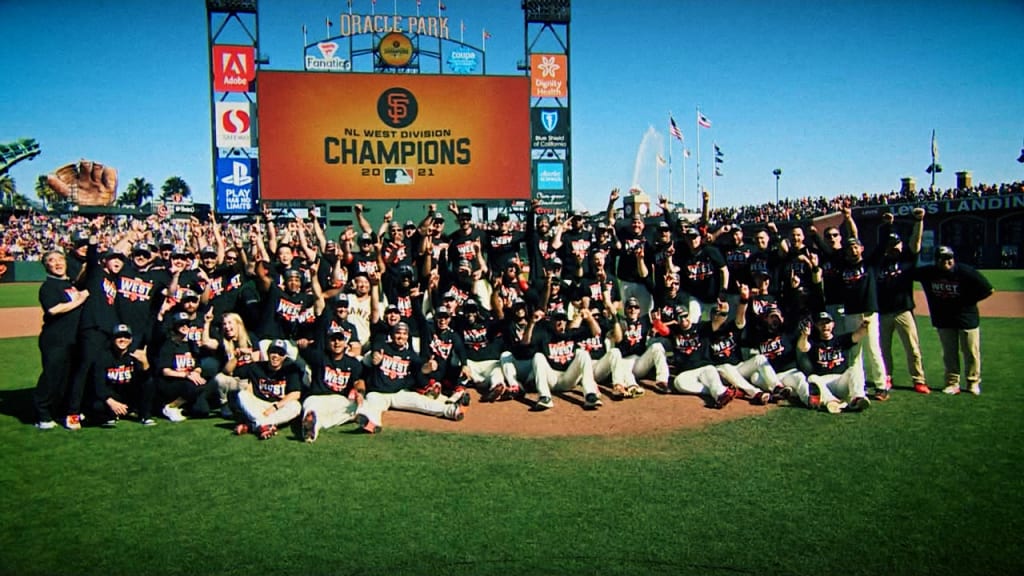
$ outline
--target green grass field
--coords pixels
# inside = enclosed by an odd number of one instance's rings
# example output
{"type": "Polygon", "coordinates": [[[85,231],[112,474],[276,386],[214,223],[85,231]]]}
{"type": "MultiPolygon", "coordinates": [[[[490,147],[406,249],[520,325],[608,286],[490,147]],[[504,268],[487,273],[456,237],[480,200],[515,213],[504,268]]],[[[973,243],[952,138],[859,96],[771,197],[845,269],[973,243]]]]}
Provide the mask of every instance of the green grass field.
{"type": "MultiPolygon", "coordinates": [[[[356,435],[349,428],[329,431],[313,446],[285,434],[266,442],[232,436],[224,420],[162,422],[152,430],[124,421],[117,429],[39,432],[31,426],[30,395],[39,367],[34,338],[0,340],[0,439],[4,463],[0,470],[0,574],[466,574],[584,574],[865,574],[1019,575],[1024,567],[1024,467],[1019,453],[1024,443],[1024,401],[1014,375],[1021,331],[1018,319],[983,320],[984,395],[915,395],[904,372],[897,371],[894,398],[864,413],[835,416],[782,406],[765,415],[657,437],[542,439],[420,433],[390,429],[378,436],[356,435]]],[[[934,330],[921,326],[929,382],[941,386],[941,367],[934,330]]],[[[485,418],[487,407],[476,407],[469,418],[485,418]]]]}

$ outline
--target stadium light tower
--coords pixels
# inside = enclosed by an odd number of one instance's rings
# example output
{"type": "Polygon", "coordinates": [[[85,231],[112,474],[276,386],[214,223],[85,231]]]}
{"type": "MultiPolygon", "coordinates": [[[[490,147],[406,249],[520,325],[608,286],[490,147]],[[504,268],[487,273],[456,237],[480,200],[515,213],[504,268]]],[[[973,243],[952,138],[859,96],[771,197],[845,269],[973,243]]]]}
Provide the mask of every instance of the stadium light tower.
{"type": "Polygon", "coordinates": [[[776,181],[776,206],[779,202],[779,182],[782,171],[780,168],[775,168],[772,173],[775,177],[776,181]]]}

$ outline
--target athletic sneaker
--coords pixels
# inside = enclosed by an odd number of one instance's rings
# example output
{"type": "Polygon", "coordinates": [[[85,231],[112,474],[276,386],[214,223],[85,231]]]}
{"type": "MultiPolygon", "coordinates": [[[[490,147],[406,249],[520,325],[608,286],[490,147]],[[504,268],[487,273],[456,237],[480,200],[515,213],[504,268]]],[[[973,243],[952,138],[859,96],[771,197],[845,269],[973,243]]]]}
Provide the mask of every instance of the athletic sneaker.
{"type": "Polygon", "coordinates": [[[614,399],[621,399],[626,398],[627,394],[625,386],[621,384],[614,384],[612,390],[611,394],[614,399]]]}
{"type": "Polygon", "coordinates": [[[360,413],[357,417],[357,424],[362,431],[368,434],[375,434],[382,431],[383,427],[375,425],[368,417],[360,413]]]}
{"type": "Polygon", "coordinates": [[[756,394],[750,399],[750,403],[754,405],[766,405],[770,402],[771,398],[771,394],[767,392],[761,392],[756,394]]]}
{"type": "Polygon", "coordinates": [[[54,421],[50,420],[42,421],[36,423],[36,428],[40,430],[49,430],[53,429],[57,427],[57,425],[54,421]]]}
{"type": "Polygon", "coordinates": [[[551,396],[540,396],[534,405],[532,409],[534,411],[542,411],[550,409],[554,407],[554,405],[551,396]]]}
{"type": "Polygon", "coordinates": [[[590,393],[585,395],[585,401],[583,407],[586,410],[595,410],[599,407],[603,405],[603,403],[597,394],[593,393],[590,393]]]}
{"type": "Polygon", "coordinates": [[[506,385],[502,383],[498,383],[490,388],[486,394],[483,399],[484,402],[495,402],[502,398],[507,389],[506,385]]]}
{"type": "Polygon", "coordinates": [[[261,425],[257,430],[257,435],[260,440],[265,440],[270,438],[276,435],[278,431],[277,427],[274,425],[261,425]]]}
{"type": "Polygon", "coordinates": [[[942,393],[949,395],[956,395],[960,394],[961,390],[958,384],[951,384],[942,389],[942,393]]]}
{"type": "Polygon", "coordinates": [[[100,425],[104,428],[115,428],[117,425],[118,421],[115,417],[114,419],[109,419],[100,425]]]}
{"type": "Polygon", "coordinates": [[[978,396],[981,394],[981,389],[980,384],[972,384],[969,388],[969,392],[973,395],[978,396]]]}
{"type": "Polygon", "coordinates": [[[888,401],[890,397],[890,393],[889,389],[881,388],[876,390],[875,394],[873,395],[875,400],[882,402],[888,401]]]}
{"type": "Polygon", "coordinates": [[[717,397],[715,401],[715,407],[718,409],[722,409],[733,400],[736,394],[734,389],[727,388],[724,392],[717,397]]]}
{"type": "Polygon", "coordinates": [[[870,401],[865,397],[854,397],[849,404],[850,411],[856,412],[860,412],[866,410],[870,407],[870,401]]]}
{"type": "Polygon", "coordinates": [[[302,429],[303,439],[308,443],[312,443],[316,441],[318,435],[316,414],[312,411],[308,411],[302,421],[302,429]]]}
{"type": "Polygon", "coordinates": [[[461,421],[464,419],[466,411],[462,405],[455,405],[455,409],[448,414],[447,415],[448,418],[457,422],[461,421]]]}
{"type": "Polygon", "coordinates": [[[450,397],[448,402],[453,404],[457,404],[461,406],[469,406],[471,402],[471,398],[469,392],[463,388],[460,388],[453,393],[450,397]]]}
{"type": "Polygon", "coordinates": [[[773,388],[771,395],[771,402],[776,403],[783,400],[789,400],[792,395],[792,389],[780,383],[773,388]]]}
{"type": "Polygon", "coordinates": [[[820,388],[817,384],[809,383],[808,407],[812,409],[818,409],[820,405],[821,401],[820,394],[820,388]]]}
{"type": "Polygon", "coordinates": [[[913,388],[915,392],[926,395],[931,393],[931,391],[927,384],[922,382],[923,383],[914,384],[913,388]]]}
{"type": "Polygon", "coordinates": [[[162,410],[162,414],[171,422],[181,422],[187,419],[182,412],[180,408],[173,407],[169,405],[165,405],[162,410]]]}
{"type": "Polygon", "coordinates": [[[64,425],[66,429],[74,431],[81,429],[81,420],[79,414],[70,414],[66,417],[64,425]]]}
{"type": "Polygon", "coordinates": [[[842,412],[843,406],[838,400],[832,400],[826,403],[826,411],[831,414],[838,414],[842,412]]]}
{"type": "Polygon", "coordinates": [[[149,427],[156,426],[157,424],[156,420],[150,417],[148,417],[141,420],[140,419],[140,424],[144,426],[149,427]]]}
{"type": "Polygon", "coordinates": [[[643,388],[637,385],[630,385],[626,390],[626,398],[634,398],[639,397],[644,395],[645,391],[643,388]]]}

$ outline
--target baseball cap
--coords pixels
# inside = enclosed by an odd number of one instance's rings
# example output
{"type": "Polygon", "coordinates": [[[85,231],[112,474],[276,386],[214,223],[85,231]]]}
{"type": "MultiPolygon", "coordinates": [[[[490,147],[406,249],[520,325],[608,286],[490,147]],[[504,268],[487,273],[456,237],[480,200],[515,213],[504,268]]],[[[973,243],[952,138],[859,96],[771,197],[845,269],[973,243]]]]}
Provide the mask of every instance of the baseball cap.
{"type": "Polygon", "coordinates": [[[214,257],[217,256],[217,249],[210,245],[206,245],[201,249],[200,254],[201,256],[205,256],[209,255],[214,257]]]}
{"type": "Polygon", "coordinates": [[[79,231],[74,235],[73,240],[74,244],[77,246],[88,244],[89,240],[89,233],[85,231],[79,231]]]}
{"type": "Polygon", "coordinates": [[[561,259],[557,257],[554,257],[547,262],[547,268],[561,268],[563,264],[561,259]]]}
{"type": "Polygon", "coordinates": [[[634,297],[631,297],[626,300],[624,304],[626,308],[634,307],[639,308],[640,306],[638,299],[634,297]]]}
{"type": "Polygon", "coordinates": [[[400,310],[398,306],[393,304],[387,306],[384,313],[386,314],[390,314],[392,313],[396,314],[400,314],[400,310]]]}
{"type": "Polygon", "coordinates": [[[861,241],[857,237],[853,236],[851,236],[846,239],[845,243],[847,246],[862,245],[861,241]]]}
{"type": "Polygon", "coordinates": [[[772,315],[779,315],[781,318],[781,311],[777,304],[773,303],[767,303],[763,308],[761,312],[761,317],[766,318],[770,317],[772,315]]]}
{"type": "Polygon", "coordinates": [[[181,293],[180,301],[193,300],[198,301],[200,298],[199,294],[193,290],[189,288],[185,288],[181,293]]]}
{"type": "Polygon", "coordinates": [[[156,251],[155,245],[147,242],[140,242],[134,246],[132,251],[132,255],[150,255],[156,251]]]}
{"type": "Polygon", "coordinates": [[[499,212],[494,219],[498,222],[505,222],[509,220],[509,216],[508,214],[503,212],[499,212]]]}
{"type": "Polygon", "coordinates": [[[820,311],[822,312],[817,313],[814,318],[816,323],[825,322],[834,322],[833,317],[829,313],[825,311],[820,311]]]}
{"type": "Polygon", "coordinates": [[[275,339],[270,345],[267,350],[267,354],[274,354],[287,355],[287,351],[288,347],[286,341],[282,339],[275,339]]]}
{"type": "Polygon", "coordinates": [[[568,320],[568,313],[564,310],[557,310],[551,314],[552,321],[568,320]]]}
{"type": "Polygon", "coordinates": [[[467,313],[474,312],[479,312],[479,307],[478,303],[474,300],[470,299],[463,303],[462,307],[463,311],[467,313]]]}
{"type": "Polygon", "coordinates": [[[417,227],[416,223],[412,220],[407,220],[405,223],[404,228],[407,229],[416,229],[417,227]]]}
{"type": "Polygon", "coordinates": [[[433,217],[433,221],[436,223],[444,223],[445,221],[443,214],[439,213],[435,213],[433,217]]]}
{"type": "Polygon", "coordinates": [[[188,313],[184,312],[177,312],[172,318],[172,327],[178,327],[190,323],[191,319],[188,313]]]}
{"type": "Polygon", "coordinates": [[[302,273],[300,270],[291,268],[293,269],[288,269],[282,274],[285,279],[294,277],[298,278],[302,278],[302,273]]]}
{"type": "Polygon", "coordinates": [[[172,258],[177,257],[186,258],[190,258],[192,255],[190,251],[186,247],[179,245],[175,245],[172,249],[172,258]]]}
{"type": "Polygon", "coordinates": [[[350,304],[349,301],[348,294],[343,292],[337,294],[333,297],[331,301],[336,308],[348,308],[350,304]]]}
{"type": "Polygon", "coordinates": [[[898,233],[893,232],[888,235],[887,239],[889,246],[893,246],[903,241],[901,237],[898,233]]]}
{"type": "Polygon", "coordinates": [[[176,247],[173,241],[169,239],[165,239],[160,242],[159,247],[160,250],[172,250],[176,247]]]}
{"type": "Polygon", "coordinates": [[[446,308],[442,307],[435,311],[434,316],[435,319],[442,318],[450,318],[451,316],[450,311],[446,308]]]}
{"type": "Polygon", "coordinates": [[[409,332],[409,326],[405,321],[400,321],[392,326],[392,332],[404,331],[409,332]]]}
{"type": "Polygon", "coordinates": [[[112,334],[115,338],[121,336],[126,336],[130,338],[133,334],[131,328],[126,324],[118,324],[114,326],[112,334]]]}
{"type": "Polygon", "coordinates": [[[472,219],[472,214],[471,209],[468,207],[461,207],[458,215],[460,219],[472,219]]]}
{"type": "Polygon", "coordinates": [[[689,317],[689,313],[688,309],[684,307],[685,308],[680,308],[676,311],[676,315],[678,319],[684,319],[689,317]]]}
{"type": "Polygon", "coordinates": [[[683,231],[684,236],[691,238],[700,237],[700,233],[698,229],[693,227],[686,227],[683,231]]]}
{"type": "Polygon", "coordinates": [[[105,251],[103,258],[105,260],[116,258],[122,260],[123,262],[127,260],[127,258],[125,254],[116,251],[112,249],[105,251]]]}
{"type": "Polygon", "coordinates": [[[373,235],[369,233],[363,233],[360,237],[360,243],[372,243],[373,241],[373,235]]]}
{"type": "Polygon", "coordinates": [[[657,228],[661,231],[670,231],[671,229],[669,223],[663,220],[658,224],[657,228]]]}
{"type": "Polygon", "coordinates": [[[329,339],[347,339],[347,334],[341,327],[336,325],[332,325],[328,330],[327,335],[329,339]]]}
{"type": "Polygon", "coordinates": [[[953,259],[955,256],[954,251],[950,247],[946,246],[939,246],[937,253],[937,257],[940,259],[953,259]]]}

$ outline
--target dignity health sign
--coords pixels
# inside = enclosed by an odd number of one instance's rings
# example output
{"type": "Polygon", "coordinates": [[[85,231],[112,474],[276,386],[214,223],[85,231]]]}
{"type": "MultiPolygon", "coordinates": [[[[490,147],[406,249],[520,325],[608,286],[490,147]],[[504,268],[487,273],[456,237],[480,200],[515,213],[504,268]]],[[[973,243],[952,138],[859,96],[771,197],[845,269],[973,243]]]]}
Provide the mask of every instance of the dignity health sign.
{"type": "Polygon", "coordinates": [[[258,84],[260,140],[260,196],[264,200],[383,199],[444,199],[467,198],[522,199],[531,197],[529,83],[526,77],[364,74],[329,75],[300,72],[261,72],[258,84]]]}

